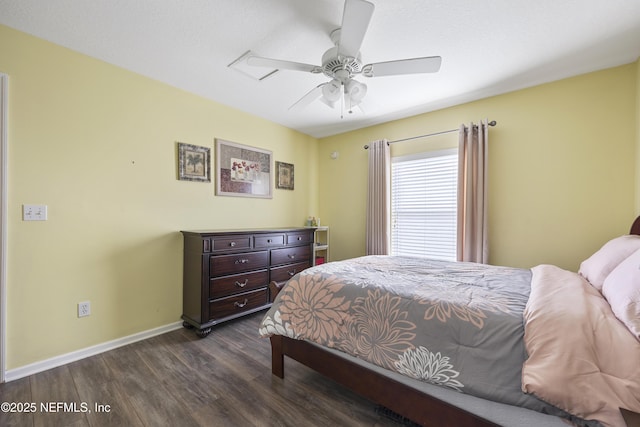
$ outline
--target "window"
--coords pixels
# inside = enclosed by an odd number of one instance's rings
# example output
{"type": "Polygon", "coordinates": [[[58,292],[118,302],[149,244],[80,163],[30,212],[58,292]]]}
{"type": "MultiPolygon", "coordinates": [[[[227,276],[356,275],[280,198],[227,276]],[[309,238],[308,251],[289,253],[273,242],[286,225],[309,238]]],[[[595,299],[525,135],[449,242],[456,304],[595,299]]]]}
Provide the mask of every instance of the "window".
{"type": "Polygon", "coordinates": [[[391,215],[392,225],[391,250],[393,255],[406,255],[423,256],[436,259],[456,261],[457,193],[458,158],[457,149],[423,153],[415,155],[392,158],[391,197],[391,215]]]}

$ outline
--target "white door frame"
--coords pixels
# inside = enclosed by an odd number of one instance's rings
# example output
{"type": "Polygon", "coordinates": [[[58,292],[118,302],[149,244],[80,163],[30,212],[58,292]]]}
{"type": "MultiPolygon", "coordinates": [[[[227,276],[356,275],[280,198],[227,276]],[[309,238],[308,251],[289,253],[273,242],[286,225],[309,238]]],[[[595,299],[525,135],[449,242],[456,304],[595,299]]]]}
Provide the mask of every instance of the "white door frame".
{"type": "Polygon", "coordinates": [[[0,72],[0,383],[5,382],[6,363],[6,322],[7,316],[6,291],[7,265],[6,261],[7,251],[7,168],[8,160],[7,156],[8,122],[8,76],[0,72]]]}

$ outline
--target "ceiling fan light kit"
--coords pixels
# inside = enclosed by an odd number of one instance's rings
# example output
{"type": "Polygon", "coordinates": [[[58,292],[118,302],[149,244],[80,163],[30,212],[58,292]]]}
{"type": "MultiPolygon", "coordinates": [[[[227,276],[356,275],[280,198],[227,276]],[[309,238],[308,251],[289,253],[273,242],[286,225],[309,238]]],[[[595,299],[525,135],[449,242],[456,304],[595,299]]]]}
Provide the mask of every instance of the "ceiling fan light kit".
{"type": "Polygon", "coordinates": [[[349,80],[345,85],[345,92],[349,93],[352,102],[359,103],[363,99],[367,92],[367,88],[366,84],[359,82],[355,80],[349,80]]]}
{"type": "Polygon", "coordinates": [[[354,79],[357,74],[368,78],[386,76],[425,73],[433,73],[439,71],[441,64],[441,57],[435,56],[414,58],[367,64],[362,64],[360,49],[374,10],[374,4],[365,0],[345,0],[344,10],[341,27],[331,32],[330,37],[335,46],[327,50],[322,57],[320,66],[283,60],[251,56],[247,57],[247,64],[253,66],[308,72],[315,74],[322,73],[331,80],[316,87],[306,94],[289,109],[296,109],[303,108],[318,99],[333,108],[340,101],[341,106],[351,113],[353,107],[359,106],[367,93],[367,85],[354,79]]]}
{"type": "Polygon", "coordinates": [[[341,95],[341,89],[342,83],[337,79],[335,79],[330,82],[323,85],[322,90],[322,95],[326,101],[334,103],[340,99],[341,95]]]}

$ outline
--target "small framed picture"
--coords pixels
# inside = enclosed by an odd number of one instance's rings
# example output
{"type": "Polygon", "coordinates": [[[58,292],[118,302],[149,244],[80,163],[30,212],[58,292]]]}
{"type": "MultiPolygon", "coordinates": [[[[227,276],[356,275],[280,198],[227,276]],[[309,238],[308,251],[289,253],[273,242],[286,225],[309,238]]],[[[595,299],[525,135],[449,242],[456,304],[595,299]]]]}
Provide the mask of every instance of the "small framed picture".
{"type": "Polygon", "coordinates": [[[211,167],[210,148],[192,145],[178,142],[178,176],[179,180],[206,182],[211,182],[211,167]]]}
{"type": "Polygon", "coordinates": [[[275,163],[276,167],[276,188],[279,189],[294,190],[294,166],[293,164],[276,161],[275,163]]]}

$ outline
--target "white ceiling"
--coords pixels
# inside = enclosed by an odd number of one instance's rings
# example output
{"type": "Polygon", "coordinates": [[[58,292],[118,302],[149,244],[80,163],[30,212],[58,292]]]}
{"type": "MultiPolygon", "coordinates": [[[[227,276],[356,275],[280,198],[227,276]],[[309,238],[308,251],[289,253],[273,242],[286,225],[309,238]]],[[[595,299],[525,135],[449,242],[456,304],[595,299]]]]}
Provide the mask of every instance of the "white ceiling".
{"type": "Polygon", "coordinates": [[[343,115],[318,101],[301,111],[288,111],[289,107],[315,86],[329,80],[321,74],[282,70],[261,82],[227,66],[249,49],[260,56],[320,65],[322,53],[333,46],[328,34],[341,24],[344,0],[0,0],[0,23],[127,69],[316,137],[321,137],[438,109],[571,76],[633,62],[640,56],[640,0],[372,0],[375,10],[361,49],[363,63],[369,63],[416,57],[440,55],[443,59],[440,73],[356,79],[369,85],[363,111],[343,115]]]}

